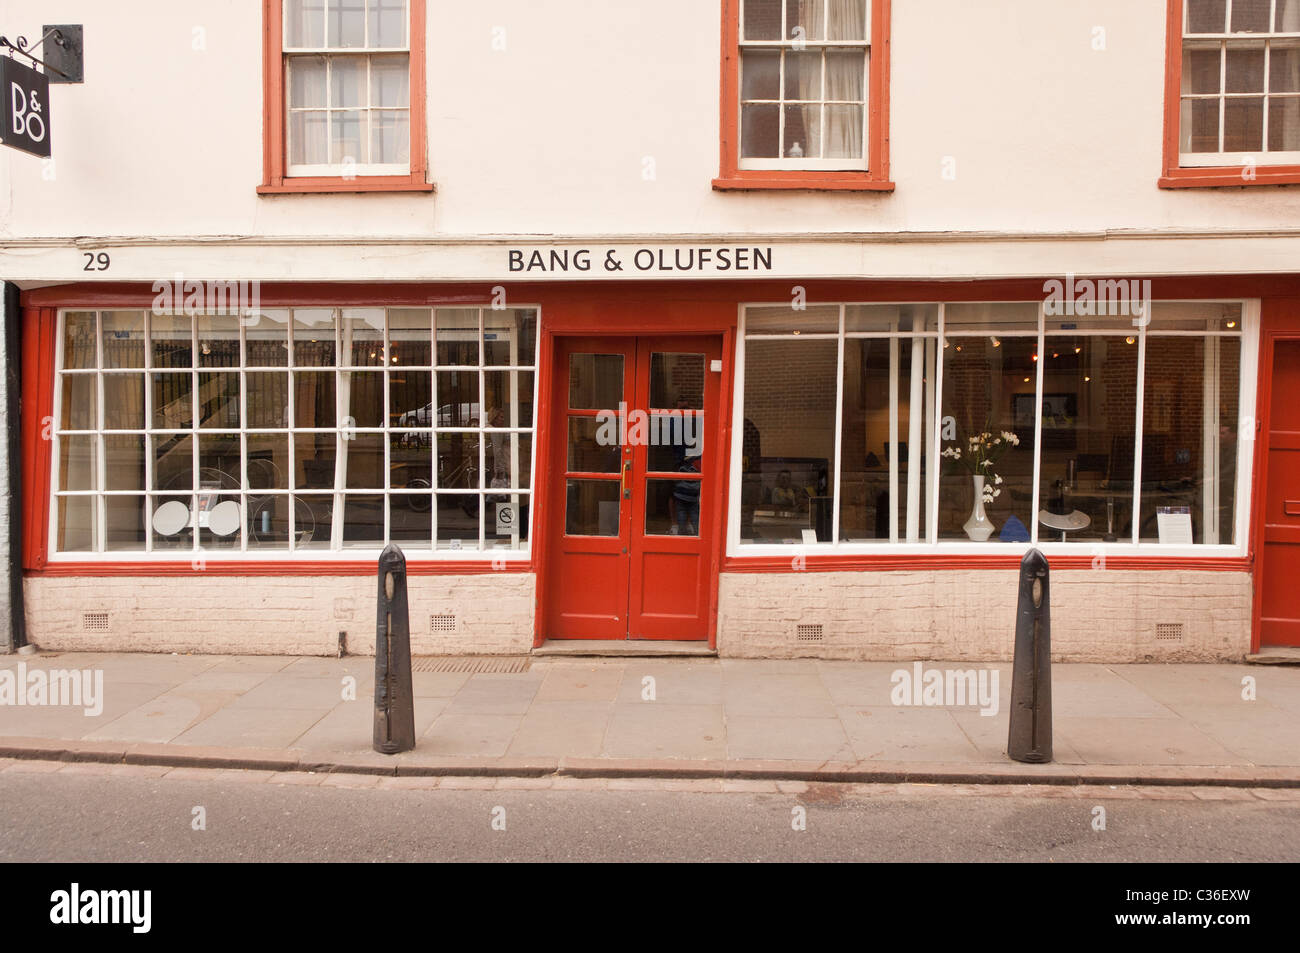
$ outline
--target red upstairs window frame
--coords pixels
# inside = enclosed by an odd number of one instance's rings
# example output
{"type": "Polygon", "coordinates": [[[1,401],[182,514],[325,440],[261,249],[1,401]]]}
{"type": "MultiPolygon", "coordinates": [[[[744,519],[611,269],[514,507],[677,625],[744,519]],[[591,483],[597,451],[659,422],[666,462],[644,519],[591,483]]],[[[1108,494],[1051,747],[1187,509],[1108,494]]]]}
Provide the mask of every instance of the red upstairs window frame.
{"type": "Polygon", "coordinates": [[[283,46],[284,0],[263,0],[263,115],[264,177],[257,189],[258,194],[392,192],[431,192],[435,188],[427,179],[426,90],[426,0],[409,0],[410,103],[409,107],[410,173],[393,175],[323,176],[291,176],[287,174],[286,105],[284,50],[283,46]]]}
{"type": "Polygon", "coordinates": [[[742,0],[722,0],[721,114],[720,135],[720,175],[711,182],[715,190],[780,190],[893,191],[895,186],[889,177],[890,0],[871,0],[870,47],[868,84],[867,150],[868,170],[756,170],[739,168],[740,128],[740,24],[742,0]]]}
{"type": "Polygon", "coordinates": [[[1166,0],[1167,8],[1164,129],[1163,134],[1163,172],[1158,181],[1158,187],[1168,189],[1300,184],[1300,165],[1270,165],[1258,164],[1251,168],[1241,164],[1203,167],[1181,166],[1180,155],[1182,63],[1184,42],[1183,23],[1184,0],[1166,0]]]}

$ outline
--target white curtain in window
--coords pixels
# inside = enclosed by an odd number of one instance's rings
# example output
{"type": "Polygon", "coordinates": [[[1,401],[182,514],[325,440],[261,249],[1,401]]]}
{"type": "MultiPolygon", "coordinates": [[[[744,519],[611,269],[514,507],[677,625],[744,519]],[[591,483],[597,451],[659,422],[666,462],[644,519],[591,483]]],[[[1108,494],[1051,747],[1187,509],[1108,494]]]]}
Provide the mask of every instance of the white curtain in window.
{"type": "Polygon", "coordinates": [[[823,16],[825,11],[824,0],[787,0],[787,40],[794,39],[794,27],[799,26],[804,29],[803,39],[817,41],[825,38],[823,16]]]}
{"type": "MultiPolygon", "coordinates": [[[[830,157],[859,158],[863,157],[863,109],[861,105],[827,105],[825,155],[830,157]]],[[[862,101],[865,97],[865,57],[858,55],[842,55],[828,54],[826,58],[826,79],[827,99],[831,101],[862,101]]]]}
{"type": "Polygon", "coordinates": [[[829,0],[829,20],[827,38],[831,40],[865,40],[866,0],[829,0]]]}

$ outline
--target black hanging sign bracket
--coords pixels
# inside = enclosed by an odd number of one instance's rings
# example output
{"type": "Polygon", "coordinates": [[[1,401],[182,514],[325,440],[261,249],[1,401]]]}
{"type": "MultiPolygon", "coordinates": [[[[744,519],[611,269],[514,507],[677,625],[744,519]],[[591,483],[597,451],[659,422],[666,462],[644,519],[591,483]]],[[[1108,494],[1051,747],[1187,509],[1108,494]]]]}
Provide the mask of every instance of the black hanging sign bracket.
{"type": "Polygon", "coordinates": [[[57,76],[63,82],[80,82],[82,65],[81,46],[81,26],[46,26],[42,37],[30,49],[41,49],[48,40],[53,44],[51,50],[45,54],[48,59],[61,61],[58,66],[38,58],[30,51],[27,38],[19,35],[13,43],[7,37],[0,35],[0,48],[8,48],[11,57],[17,54],[44,68],[52,77],[57,76]],[[65,71],[70,68],[74,69],[75,75],[65,71]]]}

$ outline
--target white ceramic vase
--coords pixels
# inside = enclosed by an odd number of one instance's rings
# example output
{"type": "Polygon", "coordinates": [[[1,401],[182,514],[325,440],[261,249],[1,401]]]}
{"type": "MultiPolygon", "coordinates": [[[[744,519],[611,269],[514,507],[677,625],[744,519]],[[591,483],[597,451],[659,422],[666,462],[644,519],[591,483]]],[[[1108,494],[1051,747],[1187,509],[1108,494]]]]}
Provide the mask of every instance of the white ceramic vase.
{"type": "Polygon", "coordinates": [[[985,512],[983,495],[985,478],[981,475],[973,475],[974,489],[975,494],[973,511],[963,528],[970,539],[977,542],[983,542],[988,540],[995,528],[985,512]]]}

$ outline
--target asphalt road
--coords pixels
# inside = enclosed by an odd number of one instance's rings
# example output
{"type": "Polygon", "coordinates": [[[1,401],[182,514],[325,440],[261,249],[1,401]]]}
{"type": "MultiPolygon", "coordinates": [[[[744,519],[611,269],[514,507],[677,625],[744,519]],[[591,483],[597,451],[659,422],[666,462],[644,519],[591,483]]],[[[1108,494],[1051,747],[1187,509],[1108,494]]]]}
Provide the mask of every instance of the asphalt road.
{"type": "Polygon", "coordinates": [[[1300,858],[1300,802],[1164,800],[1096,794],[1079,788],[1075,797],[893,790],[859,793],[843,785],[815,785],[798,794],[680,792],[649,784],[642,790],[611,790],[601,781],[573,790],[359,790],[208,778],[151,778],[5,772],[0,773],[0,861],[262,861],[740,861],[1295,861],[1300,858]],[[1105,831],[1093,830],[1096,807],[1105,808],[1105,831]],[[195,807],[202,807],[206,830],[194,830],[195,807]],[[803,813],[807,830],[793,829],[803,813]]]}

